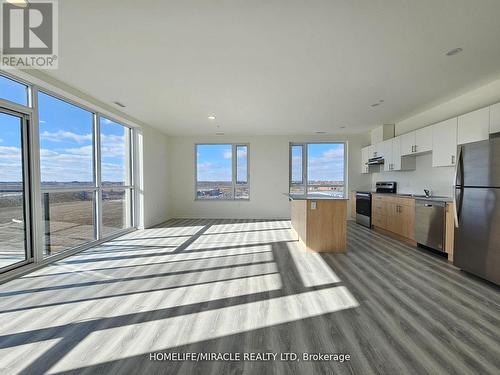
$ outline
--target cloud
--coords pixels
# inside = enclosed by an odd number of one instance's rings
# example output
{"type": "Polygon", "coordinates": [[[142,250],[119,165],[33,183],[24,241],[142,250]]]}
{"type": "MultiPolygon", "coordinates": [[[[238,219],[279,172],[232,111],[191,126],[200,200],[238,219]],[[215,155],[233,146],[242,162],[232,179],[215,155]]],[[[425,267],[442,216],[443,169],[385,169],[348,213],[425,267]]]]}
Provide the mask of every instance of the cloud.
{"type": "Polygon", "coordinates": [[[247,148],[241,148],[241,147],[237,149],[237,156],[238,158],[242,158],[247,157],[247,148]]]}
{"type": "Polygon", "coordinates": [[[114,124],[116,123],[104,117],[101,117],[101,122],[105,124],[114,124]]]}
{"type": "MultiPolygon", "coordinates": [[[[89,182],[93,180],[93,144],[84,144],[92,141],[92,134],[77,134],[72,132],[60,130],[56,132],[45,131],[41,135],[42,139],[56,142],[73,141],[82,146],[62,149],[49,148],[47,147],[40,149],[41,176],[43,182],[56,181],[60,182],[79,181],[89,182]]],[[[114,135],[101,135],[102,163],[102,174],[106,181],[123,181],[125,168],[126,144],[124,136],[114,135]]],[[[10,182],[15,181],[20,181],[22,172],[21,159],[22,149],[12,146],[0,146],[0,181],[10,182]]]]}
{"type": "Polygon", "coordinates": [[[84,146],[77,148],[73,148],[65,149],[64,151],[69,154],[76,155],[81,155],[85,156],[92,155],[93,151],[93,146],[91,145],[86,145],[88,146],[84,146]]]}
{"type": "Polygon", "coordinates": [[[324,151],[320,156],[309,156],[308,161],[308,181],[344,181],[344,151],[342,146],[324,151]]]}
{"type": "Polygon", "coordinates": [[[41,133],[41,139],[56,142],[61,142],[65,140],[70,140],[74,141],[78,143],[83,143],[87,142],[92,141],[93,137],[91,133],[89,134],[78,134],[67,131],[59,130],[56,132],[51,132],[45,131],[41,133]]]}
{"type": "Polygon", "coordinates": [[[125,157],[126,153],[126,144],[124,136],[112,135],[101,135],[101,154],[105,157],[125,157]]]}
{"type": "Polygon", "coordinates": [[[232,181],[232,174],[231,167],[227,167],[227,165],[224,165],[207,161],[207,162],[198,163],[197,168],[197,181],[232,181]]]}

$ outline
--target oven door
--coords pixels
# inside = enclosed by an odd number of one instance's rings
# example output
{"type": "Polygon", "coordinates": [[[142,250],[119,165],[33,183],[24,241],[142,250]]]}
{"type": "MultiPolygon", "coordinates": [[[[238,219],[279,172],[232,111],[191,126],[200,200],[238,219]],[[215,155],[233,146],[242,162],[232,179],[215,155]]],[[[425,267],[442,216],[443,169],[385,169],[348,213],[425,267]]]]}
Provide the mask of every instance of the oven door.
{"type": "Polygon", "coordinates": [[[371,194],[367,193],[356,193],[356,222],[363,225],[367,227],[371,227],[371,194]]]}

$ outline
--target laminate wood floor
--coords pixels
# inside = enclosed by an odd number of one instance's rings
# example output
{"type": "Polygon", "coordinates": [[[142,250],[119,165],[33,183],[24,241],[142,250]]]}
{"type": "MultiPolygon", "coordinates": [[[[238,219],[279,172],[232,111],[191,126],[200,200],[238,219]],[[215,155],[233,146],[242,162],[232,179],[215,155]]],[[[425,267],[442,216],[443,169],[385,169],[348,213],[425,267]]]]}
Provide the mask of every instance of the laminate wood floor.
{"type": "Polygon", "coordinates": [[[288,221],[250,220],[171,220],[160,227],[135,232],[73,256],[0,286],[0,374],[11,374],[367,374],[500,374],[500,289],[458,270],[437,256],[408,246],[352,223],[348,227],[348,254],[315,254],[302,251],[288,221]],[[278,353],[274,361],[175,361],[176,357],[187,353],[230,353],[233,357],[247,353],[278,353]],[[303,353],[337,353],[350,355],[350,361],[279,361],[281,353],[296,353],[301,360],[303,353]]]}

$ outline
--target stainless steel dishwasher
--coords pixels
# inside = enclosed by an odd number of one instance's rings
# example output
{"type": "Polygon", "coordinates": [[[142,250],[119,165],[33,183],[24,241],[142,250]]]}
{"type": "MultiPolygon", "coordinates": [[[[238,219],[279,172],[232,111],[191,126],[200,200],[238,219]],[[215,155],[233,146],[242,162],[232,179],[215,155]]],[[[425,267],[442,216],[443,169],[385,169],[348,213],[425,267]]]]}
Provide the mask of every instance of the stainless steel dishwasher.
{"type": "Polygon", "coordinates": [[[417,199],[415,203],[415,238],[417,243],[431,248],[443,252],[445,251],[445,222],[446,202],[427,200],[423,199],[421,200],[417,199]]]}

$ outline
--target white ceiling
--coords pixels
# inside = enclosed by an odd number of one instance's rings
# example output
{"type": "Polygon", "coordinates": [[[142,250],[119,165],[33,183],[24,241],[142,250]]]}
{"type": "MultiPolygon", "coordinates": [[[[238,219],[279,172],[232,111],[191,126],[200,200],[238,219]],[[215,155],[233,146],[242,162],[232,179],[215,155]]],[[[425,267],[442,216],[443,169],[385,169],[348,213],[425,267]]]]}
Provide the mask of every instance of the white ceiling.
{"type": "Polygon", "coordinates": [[[253,0],[146,1],[120,0],[60,0],[60,57],[58,70],[48,74],[107,103],[119,101],[127,105],[123,112],[170,134],[212,134],[219,130],[229,134],[300,134],[324,131],[331,133],[357,133],[383,123],[393,123],[432,105],[500,77],[500,1],[496,0],[253,0]],[[447,57],[445,53],[456,46],[465,50],[457,56],[447,57]],[[216,121],[208,121],[207,116],[213,113],[217,115],[216,121]],[[370,105],[382,99],[385,103],[374,108],[370,105]]]}

